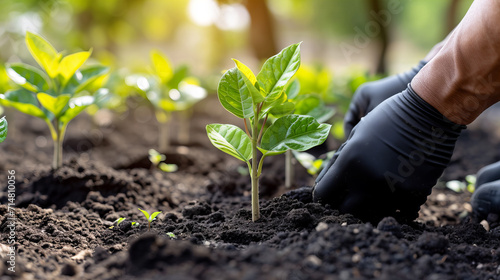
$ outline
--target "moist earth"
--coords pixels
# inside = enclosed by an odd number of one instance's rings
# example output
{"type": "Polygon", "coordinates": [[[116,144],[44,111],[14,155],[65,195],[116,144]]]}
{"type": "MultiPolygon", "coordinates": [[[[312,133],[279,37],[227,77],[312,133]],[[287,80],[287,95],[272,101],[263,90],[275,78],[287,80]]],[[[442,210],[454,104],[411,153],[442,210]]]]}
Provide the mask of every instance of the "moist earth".
{"type": "MultiPolygon", "coordinates": [[[[251,222],[250,191],[250,178],[244,174],[245,164],[213,148],[206,137],[204,125],[211,123],[238,123],[225,112],[208,112],[206,108],[218,108],[216,98],[209,98],[204,106],[195,107],[190,141],[182,143],[177,142],[175,118],[171,128],[172,147],[166,153],[166,163],[176,163],[180,169],[174,173],[164,173],[152,167],[147,157],[148,149],[156,147],[157,125],[153,115],[138,102],[130,111],[121,114],[101,112],[98,118],[86,115],[79,116],[70,124],[64,145],[65,159],[63,167],[53,172],[50,166],[52,149],[50,137],[44,122],[10,110],[6,111],[9,122],[9,139],[0,145],[0,185],[2,189],[0,212],[0,244],[7,245],[10,236],[7,182],[8,170],[15,170],[16,192],[14,212],[16,245],[15,272],[10,271],[8,248],[0,247],[2,279],[375,279],[500,279],[500,228],[497,217],[490,216],[487,221],[478,221],[471,213],[469,192],[456,193],[444,187],[444,181],[463,178],[485,165],[500,160],[500,141],[494,132],[479,126],[469,128],[460,138],[450,166],[421,209],[419,219],[407,224],[388,216],[376,224],[369,223],[312,201],[311,190],[313,179],[299,164],[295,165],[295,180],[293,189],[284,188],[284,156],[267,157],[261,181],[261,220],[251,222]],[[139,208],[152,212],[162,211],[148,231],[148,224],[139,208]],[[127,219],[118,225],[112,223],[120,217],[127,219]]],[[[317,149],[317,153],[335,149],[341,143],[330,138],[328,143],[317,149]]]]}

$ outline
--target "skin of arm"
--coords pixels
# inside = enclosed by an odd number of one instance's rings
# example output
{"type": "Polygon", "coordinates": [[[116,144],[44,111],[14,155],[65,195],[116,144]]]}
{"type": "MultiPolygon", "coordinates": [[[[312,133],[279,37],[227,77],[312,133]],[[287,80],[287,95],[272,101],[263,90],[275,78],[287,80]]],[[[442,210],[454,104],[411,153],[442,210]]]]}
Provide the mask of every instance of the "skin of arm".
{"type": "Polygon", "coordinates": [[[438,53],[412,80],[411,85],[418,95],[450,120],[458,124],[469,124],[480,114],[489,107],[500,100],[500,0],[475,0],[465,16],[446,41],[444,45],[438,53]]]}

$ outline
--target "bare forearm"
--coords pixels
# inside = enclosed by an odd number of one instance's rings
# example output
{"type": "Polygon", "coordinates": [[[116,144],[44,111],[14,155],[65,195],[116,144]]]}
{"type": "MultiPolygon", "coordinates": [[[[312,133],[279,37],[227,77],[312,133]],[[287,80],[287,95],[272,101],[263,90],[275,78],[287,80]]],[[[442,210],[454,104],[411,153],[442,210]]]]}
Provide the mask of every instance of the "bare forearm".
{"type": "Polygon", "coordinates": [[[500,100],[500,0],[476,0],[471,6],[465,17],[453,32],[449,36],[441,50],[415,77],[411,83],[413,88],[421,97],[453,122],[461,124],[468,124],[487,108],[500,100]]]}

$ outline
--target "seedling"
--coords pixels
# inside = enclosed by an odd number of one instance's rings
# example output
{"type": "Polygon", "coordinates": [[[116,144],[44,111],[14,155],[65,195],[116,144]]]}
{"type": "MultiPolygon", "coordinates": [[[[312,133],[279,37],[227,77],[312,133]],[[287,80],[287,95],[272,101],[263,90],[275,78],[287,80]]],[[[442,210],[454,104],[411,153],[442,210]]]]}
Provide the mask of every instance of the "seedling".
{"type": "Polygon", "coordinates": [[[62,144],[68,123],[81,112],[104,96],[104,91],[94,96],[89,93],[99,86],[95,84],[108,72],[108,68],[99,65],[80,68],[91,55],[91,50],[74,53],[63,57],[62,53],[57,52],[51,44],[38,35],[27,32],[26,37],[26,44],[31,54],[44,71],[32,66],[21,63],[7,64],[7,74],[20,88],[0,94],[0,105],[13,107],[21,112],[43,119],[48,124],[54,144],[54,157],[52,166],[55,170],[62,165],[62,144]]]}
{"type": "Polygon", "coordinates": [[[166,235],[170,237],[172,239],[176,239],[177,238],[175,234],[171,232],[167,232],[166,235]]]}
{"type": "MultiPolygon", "coordinates": [[[[126,218],[121,217],[119,218],[112,223],[116,223],[116,227],[117,226],[120,226],[118,225],[126,219],[126,218]]],[[[108,228],[113,229],[115,226],[114,224],[113,226],[112,226],[108,228]]]]}
{"type": "Polygon", "coordinates": [[[8,130],[8,123],[5,117],[1,117],[3,118],[0,118],[0,143],[4,141],[6,139],[8,130]]]}
{"type": "Polygon", "coordinates": [[[151,51],[150,55],[153,66],[153,75],[131,75],[126,78],[126,83],[139,91],[143,97],[150,101],[155,110],[155,115],[159,124],[159,141],[158,146],[160,151],[166,151],[169,147],[169,138],[168,125],[174,111],[181,112],[181,122],[179,134],[178,133],[180,142],[185,142],[189,140],[189,117],[191,107],[199,101],[205,98],[207,94],[205,89],[199,86],[199,82],[194,78],[188,76],[188,68],[184,66],[174,70],[167,57],[158,51],[151,51]]]}
{"type": "Polygon", "coordinates": [[[454,180],[446,182],[446,187],[458,193],[463,192],[466,190],[472,194],[475,190],[476,176],[474,175],[467,175],[465,178],[465,182],[460,181],[458,180],[454,180]]]}
{"type": "Polygon", "coordinates": [[[329,162],[329,161],[333,156],[335,152],[335,151],[328,152],[325,156],[325,158],[317,158],[314,156],[306,152],[299,152],[293,151],[293,155],[301,165],[305,168],[310,175],[315,176],[324,168],[325,164],[329,162]]]}
{"type": "Polygon", "coordinates": [[[160,214],[161,212],[162,211],[152,213],[151,215],[146,211],[139,208],[138,208],[145,216],[148,222],[148,231],[150,230],[150,226],[152,221],[155,220],[156,216],[160,214]]]}
{"type": "Polygon", "coordinates": [[[137,227],[140,226],[140,223],[136,222],[131,222],[131,226],[133,227],[137,227]]]}
{"type": "Polygon", "coordinates": [[[287,101],[286,87],[300,66],[300,44],[294,44],[284,49],[278,54],[272,57],[265,62],[259,74],[255,76],[249,68],[239,61],[234,59],[236,66],[223,74],[218,86],[218,98],[223,107],[228,111],[243,120],[245,131],[236,126],[227,124],[211,124],[206,127],[208,136],[213,145],[219,149],[247,163],[251,178],[252,214],[252,221],[259,220],[259,180],[262,170],[263,161],[266,157],[283,153],[290,149],[299,151],[303,151],[320,144],[325,141],[329,133],[330,125],[318,123],[313,117],[293,114],[294,104],[287,101]],[[270,114],[280,118],[267,128],[265,125],[270,114]],[[259,150],[262,154],[259,160],[259,150]]]}
{"type": "Polygon", "coordinates": [[[165,154],[161,154],[154,149],[150,149],[149,152],[149,160],[150,160],[152,164],[152,168],[156,167],[165,172],[174,172],[178,170],[178,166],[175,164],[168,164],[164,162],[163,162],[166,158],[165,154]]]}

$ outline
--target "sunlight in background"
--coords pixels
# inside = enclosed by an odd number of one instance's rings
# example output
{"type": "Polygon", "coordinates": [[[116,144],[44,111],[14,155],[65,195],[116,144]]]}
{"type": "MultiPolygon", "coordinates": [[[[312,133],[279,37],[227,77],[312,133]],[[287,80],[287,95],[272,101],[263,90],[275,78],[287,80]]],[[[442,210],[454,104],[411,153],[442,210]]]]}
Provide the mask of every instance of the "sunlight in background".
{"type": "Polygon", "coordinates": [[[250,17],[245,7],[240,4],[224,4],[219,6],[215,0],[190,0],[188,8],[188,13],[191,21],[200,26],[206,26],[215,25],[222,30],[243,30],[250,24],[250,17]]]}

